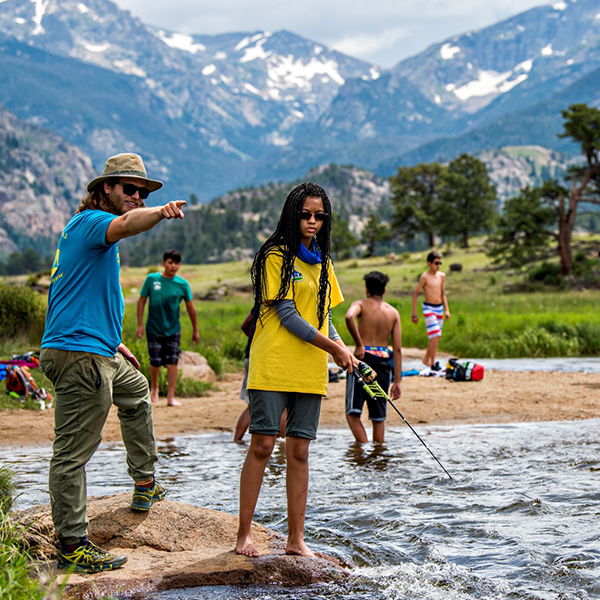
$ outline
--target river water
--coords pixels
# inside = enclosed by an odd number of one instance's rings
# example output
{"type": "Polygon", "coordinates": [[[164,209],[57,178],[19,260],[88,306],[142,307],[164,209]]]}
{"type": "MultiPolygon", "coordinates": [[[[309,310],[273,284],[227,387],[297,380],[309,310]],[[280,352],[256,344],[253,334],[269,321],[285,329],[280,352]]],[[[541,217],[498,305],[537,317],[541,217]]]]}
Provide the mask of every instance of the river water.
{"type": "MultiPolygon", "coordinates": [[[[406,426],[389,427],[385,446],[355,445],[347,430],[323,430],[311,447],[311,473],[306,535],[309,546],[355,564],[349,583],[290,589],[279,587],[207,588],[174,591],[153,596],[157,600],[309,599],[338,600],[577,600],[600,598],[600,462],[599,419],[589,421],[415,428],[454,478],[449,479],[406,426]]],[[[229,433],[178,438],[160,443],[159,478],[167,484],[169,498],[236,514],[239,473],[248,446],[231,443],[229,433]]],[[[17,470],[22,492],[19,509],[47,501],[46,480],[50,449],[0,450],[0,462],[10,464],[17,470]]],[[[102,445],[88,467],[88,494],[97,496],[132,490],[126,473],[122,444],[102,445]]],[[[268,466],[255,520],[282,533],[286,532],[283,446],[278,445],[268,466]]]]}
{"type": "MultiPolygon", "coordinates": [[[[486,370],[490,369],[494,370],[511,371],[525,371],[548,372],[552,371],[569,372],[600,373],[600,357],[570,357],[568,358],[528,358],[506,359],[493,359],[489,358],[477,359],[460,359],[463,360],[472,360],[484,366],[486,370]]],[[[420,360],[408,359],[403,361],[403,370],[408,370],[412,369],[421,370],[425,368],[423,364],[420,360]]],[[[440,365],[444,366],[444,361],[440,359],[440,365]]]]}

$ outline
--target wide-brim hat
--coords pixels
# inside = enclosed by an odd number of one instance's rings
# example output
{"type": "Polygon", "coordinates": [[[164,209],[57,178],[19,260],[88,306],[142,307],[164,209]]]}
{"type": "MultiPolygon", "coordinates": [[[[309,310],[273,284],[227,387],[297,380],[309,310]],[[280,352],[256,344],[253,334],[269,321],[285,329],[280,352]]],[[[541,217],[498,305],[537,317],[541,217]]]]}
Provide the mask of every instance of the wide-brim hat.
{"type": "Polygon", "coordinates": [[[104,170],[101,176],[95,178],[88,183],[87,190],[89,193],[99,183],[108,179],[117,178],[121,177],[139,179],[145,182],[145,186],[152,192],[156,191],[162,187],[163,183],[157,180],[149,179],[141,156],[133,153],[122,153],[109,158],[105,163],[104,170]]]}

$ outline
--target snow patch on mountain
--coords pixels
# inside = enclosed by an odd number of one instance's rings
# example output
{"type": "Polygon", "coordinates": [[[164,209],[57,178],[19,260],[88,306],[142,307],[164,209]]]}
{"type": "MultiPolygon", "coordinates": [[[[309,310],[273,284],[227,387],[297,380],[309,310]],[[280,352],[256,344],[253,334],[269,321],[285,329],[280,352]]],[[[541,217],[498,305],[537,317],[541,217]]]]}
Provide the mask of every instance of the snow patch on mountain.
{"type": "Polygon", "coordinates": [[[566,10],[568,6],[566,2],[561,0],[562,1],[557,2],[552,5],[552,8],[557,11],[562,11],[566,10]]]}
{"type": "Polygon", "coordinates": [[[31,0],[35,7],[35,14],[33,20],[36,26],[32,32],[32,35],[38,35],[44,32],[44,29],[41,24],[47,8],[49,4],[49,0],[31,0]]]}
{"type": "Polygon", "coordinates": [[[542,47],[541,54],[544,56],[550,56],[554,53],[552,48],[552,44],[547,44],[543,49],[542,47]]]}
{"type": "Polygon", "coordinates": [[[534,61],[531,59],[524,61],[516,66],[514,70],[516,71],[520,71],[522,70],[526,72],[530,72],[533,66],[534,61]]]}
{"type": "Polygon", "coordinates": [[[326,75],[340,86],[344,84],[345,80],[338,71],[338,63],[334,60],[328,60],[322,61],[313,56],[308,63],[304,63],[301,59],[296,59],[291,55],[287,56],[278,56],[271,61],[268,67],[268,75],[271,80],[280,86],[304,88],[310,85],[311,80],[318,75],[326,75]]]}
{"type": "Polygon", "coordinates": [[[192,36],[186,34],[174,33],[170,36],[167,36],[164,31],[158,31],[158,35],[161,40],[170,47],[182,50],[194,54],[205,51],[206,47],[200,43],[195,43],[192,36]]]}
{"type": "Polygon", "coordinates": [[[148,77],[146,71],[137,65],[133,61],[126,59],[123,60],[116,60],[112,63],[116,69],[128,75],[133,75],[142,78],[148,77]]]}
{"type": "Polygon", "coordinates": [[[85,14],[90,12],[90,9],[84,4],[83,3],[79,3],[77,6],[77,8],[81,14],[85,14]]]}
{"type": "Polygon", "coordinates": [[[440,49],[440,55],[443,60],[449,60],[453,59],[456,54],[460,52],[460,48],[457,46],[453,46],[449,43],[445,43],[447,44],[442,45],[440,49]]]}
{"type": "Polygon", "coordinates": [[[257,95],[261,95],[261,92],[256,88],[250,84],[249,83],[245,83],[244,86],[245,89],[252,93],[257,95]]]}
{"type": "Polygon", "coordinates": [[[98,44],[96,45],[83,42],[82,45],[85,49],[91,52],[97,53],[101,53],[106,51],[107,50],[111,47],[111,43],[98,44]]]}
{"type": "Polygon", "coordinates": [[[263,46],[268,40],[268,38],[263,38],[258,41],[254,47],[246,47],[244,55],[240,60],[240,62],[244,63],[252,61],[258,59],[267,59],[271,54],[271,52],[265,51],[263,46]]]}
{"type": "MultiPolygon", "coordinates": [[[[22,18],[18,17],[14,19],[14,22],[18,24],[22,25],[26,23],[26,20],[22,18]]],[[[6,0],[1,0],[4,1],[8,1],[6,0]]]]}
{"type": "MultiPolygon", "coordinates": [[[[465,101],[473,97],[487,96],[491,94],[506,93],[527,79],[528,75],[523,73],[512,80],[509,79],[514,75],[514,71],[510,71],[503,73],[498,73],[494,71],[489,71],[479,70],[478,79],[473,80],[462,86],[458,87],[454,84],[450,84],[446,85],[446,91],[454,93],[461,101],[465,101]]],[[[517,66],[522,68],[518,70],[525,70],[529,64],[529,60],[517,66]]]]}
{"type": "Polygon", "coordinates": [[[202,74],[206,76],[208,76],[214,73],[217,69],[215,65],[213,64],[209,64],[211,65],[208,65],[202,69],[202,74]]]}

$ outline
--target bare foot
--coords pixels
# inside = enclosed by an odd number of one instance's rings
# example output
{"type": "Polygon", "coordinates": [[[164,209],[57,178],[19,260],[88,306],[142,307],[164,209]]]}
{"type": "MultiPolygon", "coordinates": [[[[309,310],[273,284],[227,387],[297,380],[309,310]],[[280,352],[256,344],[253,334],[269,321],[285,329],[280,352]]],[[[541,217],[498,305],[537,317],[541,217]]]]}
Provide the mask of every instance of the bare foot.
{"type": "Polygon", "coordinates": [[[308,548],[306,544],[302,541],[298,544],[292,544],[288,541],[286,548],[286,554],[289,555],[305,556],[310,557],[315,557],[315,554],[308,548]]]}
{"type": "Polygon", "coordinates": [[[180,402],[174,399],[168,399],[168,406],[175,407],[181,407],[182,405],[180,402]]]}
{"type": "Polygon", "coordinates": [[[154,391],[152,389],[150,395],[152,404],[158,404],[159,397],[158,390],[154,391]]]}
{"type": "Polygon", "coordinates": [[[235,550],[237,554],[243,555],[251,557],[258,557],[259,553],[252,543],[250,533],[246,536],[239,537],[236,546],[235,550]]]}

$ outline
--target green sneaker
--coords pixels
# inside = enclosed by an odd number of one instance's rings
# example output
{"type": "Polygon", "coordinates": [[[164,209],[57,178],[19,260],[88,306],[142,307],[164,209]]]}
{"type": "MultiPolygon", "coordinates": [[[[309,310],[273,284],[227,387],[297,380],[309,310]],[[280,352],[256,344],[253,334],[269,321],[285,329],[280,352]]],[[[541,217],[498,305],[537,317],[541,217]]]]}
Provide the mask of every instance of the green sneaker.
{"type": "Polygon", "coordinates": [[[58,568],[67,570],[71,569],[77,572],[93,573],[112,570],[120,567],[127,562],[127,557],[123,555],[117,556],[111,554],[97,546],[85,537],[83,543],[71,552],[65,551],[61,546],[58,551],[58,568]]]}
{"type": "Polygon", "coordinates": [[[165,488],[155,481],[153,488],[140,488],[135,485],[131,507],[133,510],[144,511],[149,511],[153,503],[164,499],[166,492],[165,488]]]}

